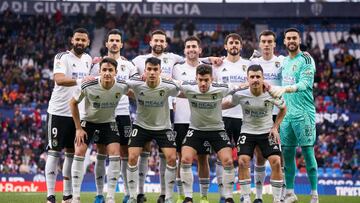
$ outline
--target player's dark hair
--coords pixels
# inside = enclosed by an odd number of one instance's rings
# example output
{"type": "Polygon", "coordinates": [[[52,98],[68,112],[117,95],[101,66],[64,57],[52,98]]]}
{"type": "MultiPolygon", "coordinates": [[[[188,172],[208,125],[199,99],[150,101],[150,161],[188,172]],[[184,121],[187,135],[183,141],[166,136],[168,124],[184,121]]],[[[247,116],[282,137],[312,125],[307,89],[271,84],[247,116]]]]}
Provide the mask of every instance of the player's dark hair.
{"type": "Polygon", "coordinates": [[[155,57],[149,57],[151,58],[147,58],[145,62],[145,66],[148,62],[149,63],[153,65],[160,65],[161,67],[161,60],[155,57]]]}
{"type": "Polygon", "coordinates": [[[117,69],[117,65],[118,65],[117,61],[115,59],[108,57],[106,57],[102,59],[100,63],[100,71],[101,69],[102,64],[107,63],[112,65],[112,67],[113,65],[115,69],[117,69]]]}
{"type": "Polygon", "coordinates": [[[201,47],[201,41],[198,37],[194,36],[190,36],[186,38],[184,42],[185,45],[187,43],[185,42],[192,41],[196,41],[197,42],[199,47],[201,47]]]}
{"type": "Polygon", "coordinates": [[[89,35],[90,36],[88,31],[86,30],[88,29],[82,28],[78,28],[74,30],[73,33],[73,37],[75,34],[76,33],[80,33],[87,34],[87,35],[89,39],[89,35]]]}
{"type": "Polygon", "coordinates": [[[294,32],[298,33],[299,37],[300,37],[301,35],[300,31],[296,28],[291,27],[293,28],[289,28],[284,31],[284,35],[285,37],[286,33],[290,32],[294,32]]]}
{"type": "Polygon", "coordinates": [[[276,36],[275,32],[274,32],[270,30],[265,30],[261,32],[259,36],[259,42],[262,35],[263,36],[269,36],[270,35],[274,37],[274,42],[276,40],[276,36]]]}
{"type": "Polygon", "coordinates": [[[263,68],[260,66],[262,65],[256,64],[252,65],[250,65],[247,70],[247,75],[249,72],[250,71],[254,71],[252,72],[261,71],[263,74],[263,68]]]}
{"type": "Polygon", "coordinates": [[[151,34],[151,39],[154,35],[158,34],[163,35],[166,37],[167,37],[165,31],[158,29],[159,30],[154,30],[151,34]]]}
{"type": "Polygon", "coordinates": [[[210,65],[204,64],[200,64],[202,65],[198,65],[196,69],[196,75],[203,75],[210,74],[212,77],[212,67],[210,65]]]}
{"type": "Polygon", "coordinates": [[[122,38],[122,34],[120,30],[118,29],[113,29],[109,31],[106,36],[106,43],[109,39],[109,36],[113,34],[116,35],[120,35],[121,39],[122,38]]]}
{"type": "Polygon", "coordinates": [[[235,33],[231,33],[229,34],[225,37],[224,44],[226,45],[229,39],[232,38],[236,40],[239,40],[242,45],[242,38],[239,34],[235,33]]]}

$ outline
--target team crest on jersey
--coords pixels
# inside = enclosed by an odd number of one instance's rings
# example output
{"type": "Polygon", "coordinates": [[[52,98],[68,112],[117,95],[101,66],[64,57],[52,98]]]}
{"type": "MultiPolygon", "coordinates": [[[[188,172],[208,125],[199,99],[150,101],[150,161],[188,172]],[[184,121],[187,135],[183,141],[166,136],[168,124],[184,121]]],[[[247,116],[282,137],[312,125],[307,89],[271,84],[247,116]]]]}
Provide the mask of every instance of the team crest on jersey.
{"type": "Polygon", "coordinates": [[[115,98],[118,99],[121,95],[122,94],[118,92],[115,94],[115,98]]]}
{"type": "Polygon", "coordinates": [[[86,67],[89,68],[89,65],[87,61],[86,63],[86,67]]]}
{"type": "Polygon", "coordinates": [[[227,70],[228,69],[224,68],[223,67],[222,72],[226,72],[227,70]]]}
{"type": "Polygon", "coordinates": [[[165,64],[168,63],[168,58],[163,58],[163,61],[165,64]]]}
{"type": "Polygon", "coordinates": [[[242,65],[242,68],[245,73],[247,69],[247,66],[246,65],[242,65]]]}
{"type": "Polygon", "coordinates": [[[247,101],[246,100],[245,105],[250,105],[250,103],[251,102],[247,101]]]}
{"type": "Polygon", "coordinates": [[[141,96],[145,96],[143,92],[141,91],[139,95],[141,96]]]}
{"type": "Polygon", "coordinates": [[[164,96],[165,92],[164,90],[160,90],[159,94],[160,96],[164,96]]]}
{"type": "Polygon", "coordinates": [[[278,68],[280,68],[280,62],[276,61],[275,63],[275,67],[278,68]]]}
{"type": "Polygon", "coordinates": [[[264,100],[264,106],[267,107],[270,105],[270,101],[266,100],[265,102],[264,100]]]}
{"type": "Polygon", "coordinates": [[[213,100],[216,100],[218,98],[217,94],[213,94],[211,95],[213,100]]]}
{"type": "Polygon", "coordinates": [[[120,67],[121,71],[125,71],[125,65],[121,65],[120,67]]]}
{"type": "Polygon", "coordinates": [[[297,68],[297,66],[295,65],[293,65],[292,69],[294,72],[297,68]]]}
{"type": "Polygon", "coordinates": [[[186,75],[186,72],[183,72],[182,75],[186,75]]]}
{"type": "Polygon", "coordinates": [[[74,64],[71,66],[76,67],[76,65],[74,64]]]}
{"type": "Polygon", "coordinates": [[[175,142],[176,137],[176,133],[175,135],[172,131],[168,131],[167,130],[166,135],[168,139],[168,141],[175,142]]]}
{"type": "Polygon", "coordinates": [[[195,99],[198,97],[195,95],[193,95],[192,98],[195,99]]]}

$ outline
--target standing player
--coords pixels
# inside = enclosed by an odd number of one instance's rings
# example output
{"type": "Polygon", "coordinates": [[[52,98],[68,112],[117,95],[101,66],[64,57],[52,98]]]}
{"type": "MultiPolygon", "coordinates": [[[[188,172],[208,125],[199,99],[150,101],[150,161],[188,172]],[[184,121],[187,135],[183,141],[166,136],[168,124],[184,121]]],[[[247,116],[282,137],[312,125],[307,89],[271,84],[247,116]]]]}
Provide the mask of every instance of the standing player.
{"type": "MultiPolygon", "coordinates": [[[[227,55],[223,62],[221,66],[217,68],[216,76],[218,82],[224,83],[235,84],[246,83],[246,71],[251,61],[241,58],[240,54],[242,46],[242,40],[241,36],[235,33],[230,33],[232,34],[227,35],[224,41],[224,47],[227,52],[227,55]]],[[[222,113],[226,131],[231,140],[236,143],[240,134],[241,127],[242,123],[242,111],[240,105],[230,109],[225,110],[224,109],[222,113]]],[[[224,202],[222,180],[223,169],[221,164],[222,163],[218,161],[216,165],[216,174],[219,188],[221,196],[220,202],[224,202]]]]}
{"type": "MultiPolygon", "coordinates": [[[[190,107],[187,99],[176,97],[176,104],[174,112],[174,130],[176,133],[176,141],[178,156],[178,163],[176,183],[178,188],[179,197],[176,203],[182,203],[185,198],[184,190],[182,184],[180,177],[180,170],[181,150],[182,142],[188,130],[190,121],[190,107]]],[[[199,56],[201,53],[201,43],[200,39],[194,36],[192,36],[185,39],[185,46],[184,53],[186,57],[186,61],[183,63],[175,65],[173,72],[173,79],[182,81],[187,82],[196,82],[196,67],[202,62],[199,60],[199,56]]],[[[198,157],[198,163],[199,177],[201,198],[200,203],[208,203],[207,198],[207,194],[210,182],[209,171],[208,155],[210,152],[209,142],[204,142],[203,151],[197,151],[198,157]]]]}
{"type": "MultiPolygon", "coordinates": [[[[133,59],[133,62],[138,69],[139,74],[143,76],[145,69],[145,61],[151,57],[155,57],[161,60],[161,75],[167,78],[171,78],[172,76],[173,68],[176,63],[179,63],[184,61],[183,57],[173,53],[164,52],[167,47],[167,43],[166,39],[167,37],[165,32],[161,30],[156,30],[151,33],[151,40],[149,44],[151,48],[151,53],[144,55],[140,55],[133,59]]],[[[140,203],[146,201],[144,194],[144,187],[146,174],[148,170],[148,159],[150,155],[150,142],[145,147],[143,152],[141,153],[139,161],[139,171],[140,175],[139,184],[139,194],[137,198],[140,203]]],[[[163,153],[160,153],[160,165],[159,163],[160,171],[160,175],[161,193],[158,199],[157,203],[163,203],[165,199],[165,189],[164,174],[166,167],[166,162],[163,153]]],[[[221,59],[214,57],[209,57],[204,59],[201,61],[211,62],[215,64],[221,64],[221,59]]],[[[173,122],[173,98],[169,97],[169,104],[171,119],[173,122]]]]}
{"type": "Polygon", "coordinates": [[[295,28],[289,28],[284,33],[285,37],[284,42],[289,54],[284,60],[282,66],[282,87],[274,87],[270,89],[271,94],[277,97],[283,95],[288,107],[288,111],[280,127],[280,135],[284,158],[285,171],[286,189],[285,203],[296,202],[297,198],[294,192],[295,172],[296,166],[295,161],[296,147],[300,146],[304,157],[308,176],[311,187],[311,203],[315,203],[319,202],[317,188],[317,164],[314,153],[314,145],[316,137],[315,120],[315,110],[313,94],[313,89],[314,75],[316,70],[313,58],[309,54],[305,54],[300,50],[301,38],[300,40],[301,33],[295,28]]]}
{"type": "Polygon", "coordinates": [[[216,153],[224,168],[223,179],[224,192],[223,193],[226,203],[234,203],[232,193],[234,182],[234,175],[235,177],[232,155],[232,147],[231,142],[224,129],[221,112],[221,102],[224,97],[231,93],[231,90],[227,84],[222,84],[212,83],[213,80],[212,67],[208,65],[199,65],[196,70],[196,83],[183,83],[180,88],[183,94],[188,100],[191,111],[190,124],[188,132],[183,141],[181,152],[182,155],[181,162],[180,174],[183,185],[186,198],[182,203],[193,203],[192,195],[193,183],[192,165],[195,155],[199,152],[198,150],[203,148],[203,142],[208,141],[216,153]]]}
{"type": "MultiPolygon", "coordinates": [[[[131,125],[129,107],[129,97],[125,95],[121,97],[121,98],[115,111],[115,117],[120,136],[120,142],[121,172],[124,184],[125,196],[123,202],[126,203],[129,197],[129,194],[127,184],[126,171],[128,159],[128,145],[129,136],[131,129],[131,125]]],[[[107,57],[111,57],[117,61],[117,80],[126,80],[133,75],[137,73],[135,66],[131,62],[121,59],[120,51],[123,45],[121,39],[122,41],[122,36],[120,31],[116,29],[112,29],[107,33],[105,46],[107,47],[108,51],[107,57]]],[[[104,201],[103,191],[105,174],[106,146],[102,144],[97,144],[97,159],[95,165],[95,176],[97,192],[94,203],[103,203],[104,201]]],[[[95,71],[100,67],[97,63],[93,68],[95,71]]]]}
{"type": "Polygon", "coordinates": [[[161,69],[161,60],[154,57],[150,57],[145,62],[145,74],[146,78],[145,82],[138,78],[133,78],[128,81],[128,85],[134,92],[137,104],[137,113],[136,117],[129,141],[129,156],[127,172],[128,183],[130,195],[129,203],[139,202],[137,199],[137,192],[139,177],[138,164],[138,158],[146,143],[155,140],[164,154],[166,159],[165,182],[165,202],[171,203],[172,201],[173,188],[175,183],[176,173],[176,149],[175,136],[171,129],[168,99],[169,96],[176,96],[178,93],[178,89],[173,82],[160,79],[161,69]]]}
{"type": "Polygon", "coordinates": [[[279,143],[279,137],[278,128],[285,115],[286,111],[284,101],[281,99],[272,98],[268,93],[263,90],[264,83],[263,68],[259,65],[251,65],[247,71],[247,76],[250,88],[249,90],[239,91],[233,95],[231,102],[224,102],[223,108],[233,107],[237,105],[241,105],[244,117],[240,136],[237,145],[238,145],[239,167],[239,183],[241,187],[241,202],[246,203],[250,203],[251,181],[249,169],[251,160],[256,146],[260,148],[261,152],[270,163],[272,171],[270,180],[274,199],[273,200],[274,203],[280,203],[281,195],[281,190],[283,183],[283,179],[281,169],[281,153],[279,143]],[[281,109],[274,123],[272,119],[272,114],[274,105],[281,109]]]}
{"type": "Polygon", "coordinates": [[[63,52],[56,55],[54,61],[54,77],[55,85],[49,102],[47,123],[48,129],[47,135],[48,141],[47,149],[48,151],[48,155],[45,167],[45,172],[47,188],[47,203],[55,203],[55,186],[58,169],[58,164],[61,154],[61,150],[65,148],[65,158],[62,169],[64,186],[63,189],[63,203],[71,203],[72,195],[71,166],[73,161],[74,151],[75,128],[68,102],[69,102],[74,91],[80,83],[83,78],[89,74],[92,62],[92,58],[84,52],[90,43],[88,30],[82,28],[78,28],[73,31],[73,35],[71,39],[72,49],[69,51],[63,52]]]}
{"type": "MultiPolygon", "coordinates": [[[[282,55],[278,56],[274,56],[274,50],[276,46],[276,34],[270,30],[266,30],[261,32],[259,36],[259,47],[261,51],[261,57],[257,58],[254,58],[250,61],[254,64],[259,64],[263,68],[263,72],[264,80],[271,85],[281,86],[281,64],[284,58],[282,55]]],[[[259,146],[256,146],[255,151],[255,158],[256,158],[254,174],[254,180],[256,187],[256,197],[253,203],[262,203],[263,184],[265,180],[266,174],[266,168],[265,164],[266,160],[262,155],[259,146]]],[[[275,105],[273,112],[273,121],[277,120],[276,119],[276,115],[279,113],[279,109],[275,105]]]]}
{"type": "Polygon", "coordinates": [[[115,120],[114,111],[120,99],[127,91],[127,86],[124,81],[116,80],[115,76],[117,73],[116,69],[118,64],[113,58],[104,58],[100,63],[100,78],[87,82],[83,82],[81,86],[70,101],[70,106],[74,122],[76,127],[75,148],[75,155],[71,170],[73,181],[73,193],[74,197],[72,203],[80,203],[80,194],[84,171],[84,164],[85,154],[88,146],[93,139],[95,143],[106,145],[106,150],[109,155],[108,180],[108,191],[106,201],[106,203],[115,203],[115,191],[118,178],[120,174],[120,152],[119,135],[115,120]],[[80,121],[78,104],[84,99],[85,103],[85,113],[80,121]]]}

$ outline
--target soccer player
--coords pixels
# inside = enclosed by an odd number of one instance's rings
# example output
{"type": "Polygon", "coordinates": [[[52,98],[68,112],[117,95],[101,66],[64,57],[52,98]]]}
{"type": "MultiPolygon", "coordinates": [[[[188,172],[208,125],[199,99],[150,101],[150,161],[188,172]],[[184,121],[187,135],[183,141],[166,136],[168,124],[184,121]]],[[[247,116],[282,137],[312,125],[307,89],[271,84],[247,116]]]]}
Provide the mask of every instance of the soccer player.
{"type": "MultiPolygon", "coordinates": [[[[190,121],[190,107],[187,99],[177,97],[176,99],[174,111],[174,130],[176,133],[176,141],[178,156],[178,163],[176,183],[178,188],[179,197],[176,203],[182,203],[185,198],[184,190],[182,184],[180,176],[180,170],[181,150],[182,142],[188,130],[190,121]]],[[[191,37],[186,38],[184,43],[185,43],[184,55],[186,56],[186,62],[175,65],[173,72],[173,79],[182,81],[187,82],[196,82],[196,67],[202,63],[199,59],[202,50],[201,47],[201,43],[200,39],[194,36],[189,36],[191,37]]],[[[210,182],[208,156],[210,152],[210,147],[208,142],[204,142],[202,149],[197,151],[198,157],[198,164],[200,188],[201,198],[200,203],[208,203],[207,194],[210,182]]]]}
{"type": "MultiPolygon", "coordinates": [[[[129,136],[131,129],[131,125],[129,107],[129,99],[127,95],[123,95],[120,100],[116,109],[115,110],[115,117],[118,129],[120,136],[120,146],[121,168],[121,172],[124,184],[125,194],[123,201],[123,203],[126,203],[129,197],[129,194],[127,184],[126,171],[128,159],[128,145],[129,136]]],[[[123,45],[121,32],[117,29],[112,29],[107,33],[105,46],[107,47],[108,51],[107,57],[111,57],[117,61],[117,80],[126,80],[137,73],[137,70],[133,64],[129,61],[125,60],[121,58],[120,51],[123,45]]],[[[102,144],[98,143],[97,146],[97,158],[95,164],[95,175],[97,194],[94,203],[103,203],[104,201],[103,191],[105,174],[106,154],[106,146],[102,144]]],[[[93,70],[99,72],[99,64],[95,64],[93,70]]]]}
{"type": "MultiPolygon", "coordinates": [[[[274,55],[274,50],[276,46],[276,35],[273,31],[265,30],[260,33],[259,38],[259,46],[261,53],[261,57],[251,59],[252,64],[259,64],[263,68],[263,72],[264,80],[271,85],[281,86],[281,64],[284,58],[282,55],[278,56],[274,55]]],[[[266,174],[265,170],[266,168],[265,164],[266,160],[262,155],[259,146],[256,146],[255,151],[255,161],[254,180],[256,188],[256,197],[253,203],[262,203],[263,184],[265,180],[266,174]]],[[[273,112],[273,121],[275,121],[279,110],[275,105],[273,112]]]]}
{"type": "MultiPolygon", "coordinates": [[[[151,48],[151,53],[137,56],[132,61],[137,68],[140,75],[143,75],[145,70],[145,61],[150,57],[155,57],[161,60],[161,74],[163,77],[170,78],[172,77],[173,68],[176,63],[179,63],[184,61],[183,57],[173,53],[165,52],[166,47],[167,49],[166,33],[161,30],[156,30],[151,33],[151,40],[149,44],[151,48]]],[[[145,147],[143,152],[141,153],[139,161],[139,179],[139,194],[137,198],[140,203],[146,201],[144,193],[144,187],[146,174],[148,170],[148,159],[150,155],[150,142],[145,147]]],[[[160,169],[160,179],[161,191],[157,203],[163,203],[165,199],[165,184],[164,177],[166,166],[166,162],[163,153],[159,154],[160,161],[159,165],[160,169]]],[[[221,64],[222,60],[217,57],[207,57],[200,60],[208,63],[210,62],[214,64],[221,64]]],[[[169,97],[169,106],[170,110],[169,113],[171,116],[171,120],[173,123],[173,98],[169,97]]]]}
{"type": "Polygon", "coordinates": [[[250,89],[236,92],[232,97],[232,101],[224,101],[223,108],[233,107],[237,105],[241,105],[244,117],[240,136],[238,142],[239,183],[241,187],[241,202],[246,203],[250,203],[251,181],[249,169],[251,160],[256,146],[259,146],[262,154],[270,163],[272,171],[270,179],[274,199],[273,200],[274,203],[280,203],[281,195],[281,190],[283,183],[283,179],[281,169],[281,152],[280,148],[278,128],[286,113],[285,105],[283,100],[278,98],[273,98],[268,92],[264,93],[264,79],[263,70],[260,65],[251,65],[247,71],[247,76],[250,89]],[[272,120],[272,114],[274,105],[278,107],[280,111],[275,121],[272,120]]]}
{"type": "MultiPolygon", "coordinates": [[[[235,84],[246,83],[246,71],[251,61],[241,58],[240,53],[242,46],[242,40],[241,36],[235,33],[231,33],[225,37],[224,43],[224,47],[227,52],[227,55],[222,64],[217,68],[216,77],[218,82],[224,83],[235,84]]],[[[233,143],[236,143],[240,134],[242,123],[242,113],[241,106],[237,106],[228,110],[223,110],[222,114],[226,132],[230,138],[233,143]]],[[[223,170],[221,162],[217,161],[216,168],[216,173],[219,189],[221,196],[220,202],[224,202],[223,192],[222,179],[223,170]]]]}
{"type": "Polygon", "coordinates": [[[109,165],[107,173],[108,179],[108,191],[106,201],[106,203],[115,203],[115,191],[118,178],[120,175],[120,153],[119,134],[115,119],[114,112],[122,95],[126,94],[128,90],[126,83],[122,80],[116,80],[117,69],[118,63],[113,59],[108,57],[103,59],[100,63],[100,78],[87,82],[83,82],[81,86],[70,101],[70,106],[74,122],[76,127],[75,148],[75,155],[71,170],[73,181],[73,193],[74,197],[72,203],[80,203],[80,197],[81,185],[84,174],[84,164],[85,154],[88,146],[92,140],[96,143],[106,145],[106,153],[109,154],[109,165]],[[78,104],[84,99],[85,105],[85,113],[80,121],[78,104]]]}
{"type": "Polygon", "coordinates": [[[319,202],[317,188],[317,164],[314,153],[314,145],[316,137],[315,120],[315,110],[313,94],[313,89],[314,75],[316,70],[314,60],[309,54],[305,54],[300,50],[301,34],[296,28],[289,28],[284,33],[284,44],[289,54],[284,60],[282,66],[282,87],[270,87],[270,93],[277,97],[283,96],[287,104],[288,111],[283,121],[280,126],[280,135],[283,152],[285,169],[286,193],[285,202],[288,203],[298,201],[294,192],[295,172],[296,166],[295,161],[296,147],[300,146],[305,160],[307,172],[311,187],[311,203],[315,203],[319,202]]]}
{"type": "Polygon", "coordinates": [[[160,78],[161,70],[161,60],[154,57],[150,57],[145,62],[145,72],[146,80],[142,81],[140,77],[133,77],[128,82],[129,87],[132,89],[135,95],[137,106],[137,112],[136,117],[130,137],[129,142],[129,156],[127,172],[127,177],[130,196],[129,203],[139,202],[137,199],[137,192],[139,177],[138,164],[138,158],[146,143],[147,143],[155,139],[166,159],[165,182],[165,202],[169,203],[172,202],[173,187],[174,187],[176,176],[176,149],[175,136],[172,131],[170,117],[168,100],[169,96],[177,96],[178,92],[178,89],[175,84],[171,81],[164,80],[160,78]]]}
{"type": "Polygon", "coordinates": [[[222,120],[221,107],[222,99],[229,94],[230,94],[232,89],[226,84],[222,84],[212,83],[213,80],[212,67],[208,65],[202,64],[197,67],[196,72],[196,83],[183,83],[180,87],[183,95],[188,99],[191,111],[189,130],[183,141],[181,152],[182,156],[181,161],[180,175],[183,185],[186,199],[182,203],[193,203],[192,195],[193,181],[192,166],[193,160],[199,149],[203,149],[203,144],[206,140],[215,151],[224,168],[222,184],[223,184],[224,195],[226,203],[234,203],[232,193],[234,182],[234,175],[235,177],[232,155],[232,147],[231,142],[224,129],[224,125],[222,120]]]}
{"type": "Polygon", "coordinates": [[[48,143],[47,147],[48,153],[45,169],[46,182],[47,186],[47,203],[55,203],[55,186],[58,169],[58,164],[61,154],[62,149],[65,149],[65,157],[62,170],[63,176],[63,203],[70,203],[72,198],[71,166],[73,161],[74,151],[75,128],[68,102],[69,102],[74,91],[81,82],[82,79],[89,75],[92,58],[84,52],[90,43],[88,30],[82,28],[78,28],[73,31],[73,35],[71,39],[72,48],[68,51],[57,54],[54,59],[54,77],[55,85],[52,93],[47,112],[48,112],[47,125],[48,130],[47,135],[48,143]]]}

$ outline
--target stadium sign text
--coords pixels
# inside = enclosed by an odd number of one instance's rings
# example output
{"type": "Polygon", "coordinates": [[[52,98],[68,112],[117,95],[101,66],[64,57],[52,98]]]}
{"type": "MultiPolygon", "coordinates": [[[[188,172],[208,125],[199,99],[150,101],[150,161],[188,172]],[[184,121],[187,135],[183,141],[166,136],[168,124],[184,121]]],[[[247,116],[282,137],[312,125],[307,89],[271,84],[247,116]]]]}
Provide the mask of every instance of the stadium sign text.
{"type": "Polygon", "coordinates": [[[93,15],[95,10],[96,11],[102,7],[108,12],[112,14],[120,14],[125,13],[138,14],[144,16],[182,16],[186,15],[193,16],[201,16],[202,13],[198,4],[188,3],[100,3],[78,2],[57,2],[35,1],[0,1],[0,13],[9,8],[13,11],[17,13],[32,14],[39,14],[48,13],[53,14],[57,12],[57,10],[61,11],[65,15],[75,15],[80,13],[84,14],[93,15]]]}

